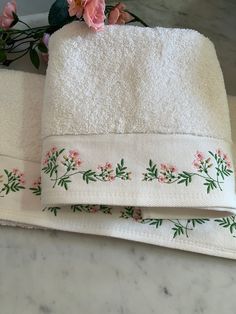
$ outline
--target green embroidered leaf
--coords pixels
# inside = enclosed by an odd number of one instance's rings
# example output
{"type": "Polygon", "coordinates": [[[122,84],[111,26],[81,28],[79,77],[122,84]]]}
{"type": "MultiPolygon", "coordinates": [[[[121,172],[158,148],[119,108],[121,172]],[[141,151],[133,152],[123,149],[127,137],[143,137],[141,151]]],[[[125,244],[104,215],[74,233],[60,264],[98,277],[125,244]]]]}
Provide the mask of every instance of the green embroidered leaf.
{"type": "Polygon", "coordinates": [[[214,221],[219,223],[220,226],[224,228],[228,228],[231,234],[233,234],[236,229],[236,223],[235,216],[230,216],[228,217],[227,217],[216,219],[214,221]]]}
{"type": "Polygon", "coordinates": [[[149,166],[147,169],[146,167],[147,173],[142,174],[144,175],[143,181],[153,181],[154,179],[158,179],[158,172],[157,165],[152,163],[154,162],[150,159],[149,162],[149,166]]]}
{"type": "Polygon", "coordinates": [[[9,177],[9,173],[5,168],[4,171],[7,176],[8,177],[9,177]]]}
{"type": "Polygon", "coordinates": [[[31,192],[37,196],[40,196],[41,194],[41,186],[37,186],[39,187],[31,188],[29,189],[34,192],[31,192]]]}
{"type": "Polygon", "coordinates": [[[112,214],[111,209],[112,211],[112,208],[108,206],[104,205],[100,205],[100,211],[104,213],[105,214],[112,214]]]}
{"type": "Polygon", "coordinates": [[[134,213],[134,207],[125,207],[124,210],[121,211],[121,216],[119,217],[127,219],[129,218],[132,218],[134,213]]]}
{"type": "Polygon", "coordinates": [[[65,176],[65,177],[60,178],[58,182],[58,185],[65,188],[65,190],[68,190],[68,183],[72,182],[71,181],[69,178],[69,176],[65,176]]]}
{"type": "Polygon", "coordinates": [[[206,182],[204,184],[207,188],[207,193],[209,194],[211,190],[213,190],[217,188],[217,187],[216,183],[212,180],[210,179],[206,179],[206,182]]]}
{"type": "Polygon", "coordinates": [[[192,182],[192,178],[193,174],[192,174],[184,171],[178,175],[178,179],[177,184],[181,184],[184,183],[186,187],[187,186],[192,182]]]}
{"type": "Polygon", "coordinates": [[[163,221],[163,219],[143,219],[141,222],[145,224],[148,224],[156,227],[157,228],[158,228],[162,225],[163,221]]]}
{"type": "Polygon", "coordinates": [[[75,204],[77,205],[71,205],[71,207],[70,207],[73,212],[80,211],[78,212],[82,212],[81,205],[75,204]]]}
{"type": "Polygon", "coordinates": [[[211,220],[206,218],[207,219],[202,219],[198,218],[200,219],[192,219],[188,221],[190,222],[191,221],[194,228],[196,225],[197,224],[203,224],[211,220]]]}
{"type": "Polygon", "coordinates": [[[179,236],[184,234],[184,230],[183,226],[179,225],[180,224],[175,224],[173,228],[172,229],[174,232],[173,238],[176,238],[176,236],[179,236]]]}
{"type": "Polygon", "coordinates": [[[57,216],[57,212],[62,209],[59,207],[46,207],[41,210],[43,211],[48,210],[49,211],[53,213],[54,213],[55,216],[57,216]]]}
{"type": "Polygon", "coordinates": [[[82,177],[85,182],[86,180],[87,185],[90,181],[95,182],[97,181],[95,176],[96,174],[97,173],[91,170],[88,170],[83,173],[83,177],[82,177]]]}

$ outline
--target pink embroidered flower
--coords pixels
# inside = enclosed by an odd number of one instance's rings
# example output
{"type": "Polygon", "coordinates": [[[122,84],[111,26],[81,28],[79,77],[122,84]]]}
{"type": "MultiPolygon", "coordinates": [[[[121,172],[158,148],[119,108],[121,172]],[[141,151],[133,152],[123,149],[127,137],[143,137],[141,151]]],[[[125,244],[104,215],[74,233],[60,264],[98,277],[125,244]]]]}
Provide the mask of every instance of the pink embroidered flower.
{"type": "Polygon", "coordinates": [[[80,167],[79,166],[81,165],[82,162],[79,158],[76,162],[76,166],[80,167]]]}
{"type": "Polygon", "coordinates": [[[105,167],[105,169],[112,169],[112,164],[108,162],[106,162],[105,167]]]}
{"type": "Polygon", "coordinates": [[[108,18],[108,22],[110,25],[115,24],[125,24],[133,20],[133,18],[129,13],[124,11],[126,7],[125,4],[121,3],[118,3],[111,11],[108,18]]]}
{"type": "Polygon", "coordinates": [[[221,149],[217,149],[216,152],[219,157],[222,157],[224,153],[223,152],[221,149]]]}
{"type": "Polygon", "coordinates": [[[89,208],[89,212],[94,213],[98,212],[99,209],[95,206],[93,206],[89,208]]]}
{"type": "Polygon", "coordinates": [[[115,180],[115,176],[113,175],[108,175],[107,179],[109,180],[107,181],[114,181],[115,180]]]}
{"type": "Polygon", "coordinates": [[[158,182],[163,183],[165,182],[165,177],[163,176],[159,176],[158,178],[158,182]]]}
{"type": "Polygon", "coordinates": [[[25,185],[26,182],[24,178],[23,178],[19,180],[20,184],[25,185]]]}
{"type": "Polygon", "coordinates": [[[222,156],[225,161],[228,161],[229,159],[227,154],[223,153],[223,156],[222,156]]]}
{"type": "Polygon", "coordinates": [[[19,170],[16,168],[15,167],[12,171],[12,172],[14,175],[18,175],[19,170]]]}
{"type": "Polygon", "coordinates": [[[167,171],[168,169],[168,165],[166,164],[161,164],[161,170],[163,171],[167,171]]]}
{"type": "Polygon", "coordinates": [[[55,153],[57,151],[57,147],[55,146],[54,145],[51,149],[51,153],[55,153]]]}
{"type": "Polygon", "coordinates": [[[86,0],[67,0],[68,4],[69,4],[69,8],[68,11],[70,16],[77,16],[79,18],[82,16],[84,5],[86,2],[86,0]]]}
{"type": "Polygon", "coordinates": [[[14,0],[10,2],[7,2],[4,8],[1,16],[0,17],[0,27],[4,29],[4,30],[8,30],[11,26],[13,26],[15,20],[14,13],[16,16],[16,1],[14,0]]]}
{"type": "Polygon", "coordinates": [[[69,153],[69,157],[73,159],[77,159],[79,156],[79,152],[76,150],[70,150],[69,153]]]}
{"type": "Polygon", "coordinates": [[[230,161],[227,161],[226,164],[227,168],[231,168],[231,166],[232,166],[230,161]]]}
{"type": "Polygon", "coordinates": [[[38,178],[38,179],[34,181],[32,185],[35,187],[42,185],[41,184],[41,177],[38,178]]]}
{"type": "Polygon", "coordinates": [[[197,169],[199,170],[201,166],[200,162],[198,161],[200,160],[194,160],[193,162],[193,166],[197,169]]]}
{"type": "Polygon", "coordinates": [[[204,159],[204,154],[202,152],[198,151],[197,151],[195,155],[196,159],[199,161],[203,161],[204,159]]]}
{"type": "Polygon", "coordinates": [[[169,168],[170,171],[173,172],[177,172],[177,168],[174,166],[170,165],[169,168]]]}
{"type": "Polygon", "coordinates": [[[43,165],[46,165],[48,162],[49,161],[48,158],[45,158],[43,161],[43,165]]]}
{"type": "Polygon", "coordinates": [[[95,31],[99,31],[103,29],[104,25],[105,15],[104,13],[105,9],[105,0],[88,0],[84,2],[84,6],[83,17],[87,25],[95,31]]]}
{"type": "Polygon", "coordinates": [[[133,214],[133,218],[136,222],[137,221],[142,219],[142,212],[140,208],[135,208],[133,214]]]}

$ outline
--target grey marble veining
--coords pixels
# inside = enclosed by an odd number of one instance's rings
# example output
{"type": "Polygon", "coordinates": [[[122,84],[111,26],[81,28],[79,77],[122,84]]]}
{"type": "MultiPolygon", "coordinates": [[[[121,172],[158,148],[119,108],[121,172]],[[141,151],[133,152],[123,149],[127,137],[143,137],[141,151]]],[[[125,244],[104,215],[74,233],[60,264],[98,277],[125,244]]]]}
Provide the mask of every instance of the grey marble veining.
{"type": "Polygon", "coordinates": [[[0,227],[0,294],[1,314],[23,313],[28,314],[41,313],[70,314],[79,313],[83,314],[130,313],[140,314],[157,313],[180,314],[207,314],[234,313],[236,305],[235,293],[236,283],[236,265],[235,261],[216,258],[167,249],[149,245],[121,240],[52,231],[28,230],[14,228],[0,227]]]}

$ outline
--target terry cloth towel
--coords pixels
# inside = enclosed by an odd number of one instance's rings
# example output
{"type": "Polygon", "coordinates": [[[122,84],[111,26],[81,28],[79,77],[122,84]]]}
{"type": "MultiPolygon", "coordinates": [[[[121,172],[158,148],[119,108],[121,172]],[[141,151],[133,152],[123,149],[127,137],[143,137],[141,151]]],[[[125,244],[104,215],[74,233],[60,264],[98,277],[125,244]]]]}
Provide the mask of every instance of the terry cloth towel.
{"type": "MultiPolygon", "coordinates": [[[[188,220],[170,219],[165,220],[159,219],[143,219],[141,209],[133,207],[124,207],[116,208],[108,206],[81,205],[62,207],[51,207],[45,208],[41,206],[40,197],[41,192],[40,173],[40,123],[42,92],[44,83],[44,77],[31,74],[12,71],[6,71],[0,70],[0,106],[2,123],[0,125],[1,143],[0,150],[0,223],[4,225],[57,229],[59,230],[109,236],[190,251],[236,259],[236,217],[232,216],[224,218],[188,220]],[[6,89],[5,86],[14,86],[14,94],[11,89],[6,89]],[[9,189],[2,190],[8,185],[9,189]]],[[[236,140],[236,97],[231,106],[231,112],[233,131],[233,139],[236,140]]]]}
{"type": "Polygon", "coordinates": [[[178,29],[152,28],[145,28],[133,26],[107,26],[104,31],[96,34],[79,22],[73,22],[52,35],[49,46],[50,56],[46,80],[42,124],[43,149],[42,158],[42,183],[43,187],[42,202],[48,206],[59,206],[65,204],[103,204],[121,206],[145,206],[144,218],[205,217],[225,216],[235,212],[236,202],[231,147],[231,135],[227,100],[221,71],[213,45],[207,38],[195,31],[178,29]]]}

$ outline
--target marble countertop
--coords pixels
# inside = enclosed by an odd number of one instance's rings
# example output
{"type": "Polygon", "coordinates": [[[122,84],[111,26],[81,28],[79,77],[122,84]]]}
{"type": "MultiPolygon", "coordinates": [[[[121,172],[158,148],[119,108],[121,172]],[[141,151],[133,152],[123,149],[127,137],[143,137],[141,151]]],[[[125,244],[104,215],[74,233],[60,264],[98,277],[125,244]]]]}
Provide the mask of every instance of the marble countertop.
{"type": "Polygon", "coordinates": [[[78,313],[85,314],[129,313],[142,314],[157,313],[180,314],[203,314],[234,313],[236,305],[235,293],[236,283],[236,265],[235,261],[173,250],[122,240],[53,231],[34,230],[6,227],[0,227],[0,294],[1,314],[11,314],[16,313],[33,314],[37,313],[52,314],[78,313]]]}
{"type": "MultiPolygon", "coordinates": [[[[115,239],[54,231],[32,230],[8,227],[0,227],[0,314],[35,314],[39,313],[50,314],[79,314],[104,314],[113,313],[127,314],[131,313],[140,314],[158,313],[175,314],[226,314],[235,312],[236,304],[235,294],[236,284],[236,261],[229,260],[179,251],[138,243],[115,239]]],[[[164,1],[149,0],[147,5],[136,0],[128,0],[129,8],[146,19],[150,19],[152,24],[157,24],[163,26],[190,26],[208,34],[216,44],[217,51],[222,63],[228,91],[232,94],[236,94],[235,80],[231,79],[236,72],[235,53],[235,35],[233,15],[236,9],[235,1],[180,0],[177,8],[176,1],[164,1]],[[205,14],[195,14],[195,9],[205,14]]],[[[30,65],[20,63],[15,65],[15,69],[33,70],[30,65]]],[[[47,5],[49,1],[42,1],[47,5]]]]}

